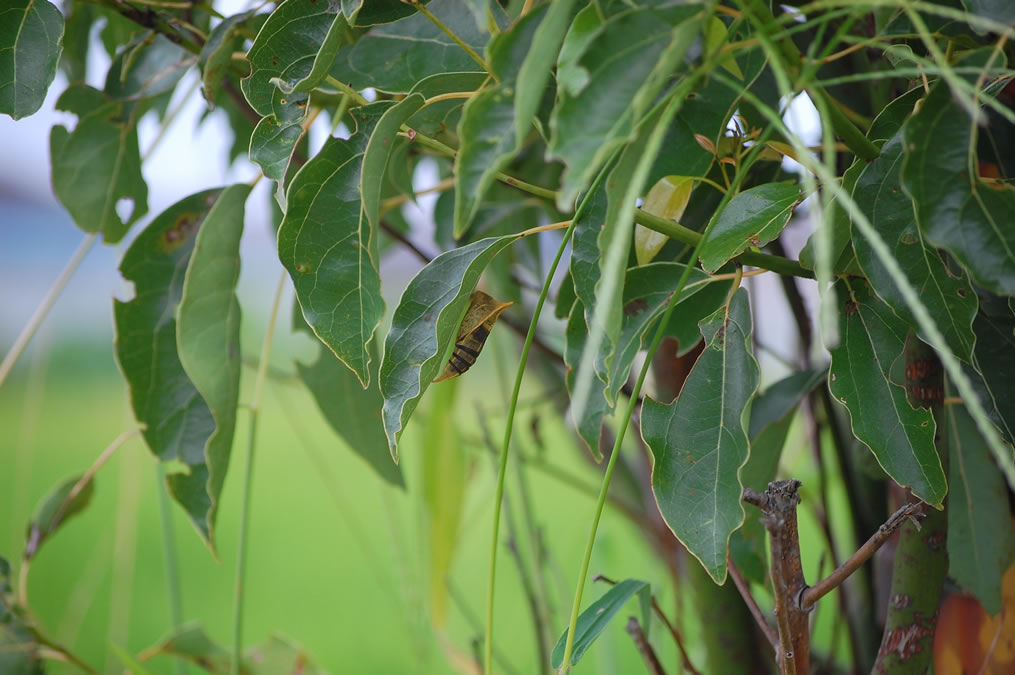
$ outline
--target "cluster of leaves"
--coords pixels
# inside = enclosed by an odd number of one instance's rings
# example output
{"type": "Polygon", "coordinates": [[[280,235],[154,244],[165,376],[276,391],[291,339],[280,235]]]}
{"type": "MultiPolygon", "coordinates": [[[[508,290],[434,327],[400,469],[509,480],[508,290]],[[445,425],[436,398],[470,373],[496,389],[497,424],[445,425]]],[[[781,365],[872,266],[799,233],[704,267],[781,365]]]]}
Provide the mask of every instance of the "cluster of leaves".
{"type": "MultiPolygon", "coordinates": [[[[749,577],[764,582],[764,542],[757,518],[747,518],[740,500],[744,486],[760,489],[774,477],[793,412],[808,393],[825,383],[848,413],[853,434],[891,479],[934,507],[948,506],[951,575],[995,612],[1011,547],[1005,476],[1014,485],[1012,376],[1015,372],[1015,192],[1012,159],[1011,6],[997,2],[883,3],[873,10],[830,1],[776,18],[763,0],[690,3],[651,2],[527,3],[282,0],[272,11],[249,11],[214,22],[206,8],[126,7],[120,12],[73,2],[64,16],[46,0],[16,0],[0,17],[0,110],[17,118],[37,111],[60,62],[73,81],[55,105],[77,116],[75,128],[53,127],[51,144],[53,190],[80,227],[114,244],[148,211],[136,126],[143,115],[165,116],[170,96],[187,70],[198,68],[208,106],[224,108],[247,155],[278,188],[278,253],[299,299],[294,328],[315,335],[327,349],[298,371],[336,432],[390,484],[404,485],[397,463],[400,437],[431,382],[444,370],[472,294],[483,277],[493,296],[531,307],[517,279],[550,284],[543,248],[571,245],[570,262],[555,305],[565,323],[563,360],[575,428],[598,460],[602,425],[625,396],[637,355],[670,335],[685,353],[702,340],[705,346],[676,401],[645,400],[641,429],[655,460],[651,486],[665,523],[719,584],[726,580],[728,553],[749,577]],[[760,393],[749,293],[730,286],[742,264],[819,281],[831,356],[828,369],[802,369],[760,393]],[[398,205],[414,198],[414,168],[426,160],[454,184],[437,199],[433,256],[404,290],[384,337],[380,261],[389,244],[414,236],[398,205]],[[936,413],[910,403],[900,365],[910,333],[935,347],[955,391],[936,413]],[[780,120],[780,102],[806,89],[824,120],[823,158],[816,157],[780,120]],[[821,225],[797,262],[766,252],[808,194],[821,225]],[[92,25],[101,18],[112,61],[103,90],[78,83],[92,25]],[[306,129],[320,114],[349,130],[308,151],[306,129]],[[840,75],[843,57],[862,56],[870,72],[840,75]],[[535,226],[563,221],[574,211],[566,236],[535,232],[535,226]],[[785,155],[807,167],[802,176],[782,168],[785,155]],[[859,18],[870,17],[872,36],[854,36],[859,18]]],[[[151,220],[133,240],[119,268],[137,290],[132,301],[115,303],[116,351],[146,443],[159,460],[185,469],[169,476],[167,488],[210,546],[233,440],[240,378],[239,307],[235,293],[248,184],[191,194],[151,220]]]]}

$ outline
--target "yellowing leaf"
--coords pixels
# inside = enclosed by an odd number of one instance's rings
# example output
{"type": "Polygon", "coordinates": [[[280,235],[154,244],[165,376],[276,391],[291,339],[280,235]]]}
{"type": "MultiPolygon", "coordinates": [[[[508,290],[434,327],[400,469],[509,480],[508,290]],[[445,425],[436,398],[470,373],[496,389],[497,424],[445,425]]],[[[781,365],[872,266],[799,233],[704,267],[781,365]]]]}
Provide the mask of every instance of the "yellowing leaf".
{"type": "Polygon", "coordinates": [[[489,335],[501,312],[502,312],[514,302],[501,303],[482,291],[477,290],[472,293],[469,306],[463,318],[449,359],[439,377],[432,381],[435,383],[461,375],[472,366],[482,350],[489,335]]]}
{"type": "MultiPolygon", "coordinates": [[[[648,193],[642,207],[647,213],[679,222],[689,201],[694,184],[694,178],[682,176],[666,176],[658,181],[648,193]]],[[[639,265],[645,265],[653,259],[668,241],[669,237],[639,225],[635,229],[635,252],[639,265]]]]}

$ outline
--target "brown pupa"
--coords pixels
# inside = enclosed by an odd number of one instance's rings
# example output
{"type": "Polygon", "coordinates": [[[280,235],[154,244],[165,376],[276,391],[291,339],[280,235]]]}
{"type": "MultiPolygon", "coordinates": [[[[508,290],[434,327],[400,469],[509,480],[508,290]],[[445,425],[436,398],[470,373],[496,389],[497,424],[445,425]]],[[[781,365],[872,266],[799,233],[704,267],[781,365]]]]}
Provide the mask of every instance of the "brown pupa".
{"type": "Polygon", "coordinates": [[[502,312],[514,302],[501,303],[484,292],[476,290],[470,297],[470,304],[461,322],[452,353],[442,372],[433,382],[438,382],[458,376],[467,371],[475,362],[483,348],[495,323],[502,312]]]}

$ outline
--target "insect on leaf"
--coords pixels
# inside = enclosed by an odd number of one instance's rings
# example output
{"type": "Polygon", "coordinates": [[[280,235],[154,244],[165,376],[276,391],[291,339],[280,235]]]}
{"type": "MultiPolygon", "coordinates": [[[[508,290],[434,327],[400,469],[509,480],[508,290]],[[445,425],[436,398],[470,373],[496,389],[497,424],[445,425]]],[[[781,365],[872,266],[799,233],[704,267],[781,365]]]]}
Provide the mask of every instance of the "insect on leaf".
{"type": "Polygon", "coordinates": [[[483,348],[495,323],[502,312],[514,302],[501,303],[484,292],[476,290],[471,296],[469,307],[466,311],[459,329],[451,355],[441,374],[433,382],[438,382],[458,376],[467,371],[475,362],[483,348]]]}

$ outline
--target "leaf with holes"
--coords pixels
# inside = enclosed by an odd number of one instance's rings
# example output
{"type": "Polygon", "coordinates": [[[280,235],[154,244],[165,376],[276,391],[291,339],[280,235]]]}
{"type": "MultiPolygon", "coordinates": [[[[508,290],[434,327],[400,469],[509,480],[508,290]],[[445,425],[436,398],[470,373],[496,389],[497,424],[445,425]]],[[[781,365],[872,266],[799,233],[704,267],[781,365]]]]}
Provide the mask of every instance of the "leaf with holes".
{"type": "Polygon", "coordinates": [[[934,506],[940,506],[947,490],[946,479],[934,444],[935,420],[927,409],[914,409],[907,400],[905,389],[891,380],[890,373],[893,364],[903,352],[908,326],[874,295],[865,281],[853,279],[839,281],[836,295],[840,300],[840,344],[832,350],[829,386],[832,394],[849,412],[854,436],[871,449],[881,466],[899,485],[911,488],[915,495],[934,506]]]}
{"type": "Polygon", "coordinates": [[[751,352],[752,324],[747,291],[740,288],[729,303],[699,323],[706,346],[689,374],[677,399],[669,405],[646,399],[642,416],[642,436],[653,452],[652,488],[659,510],[670,529],[702,564],[711,577],[720,584],[726,580],[730,535],[743,523],[745,515],[740,501],[743,488],[739,474],[749,456],[748,425],[751,401],[758,386],[759,368],[751,352]]]}
{"type": "Polygon", "coordinates": [[[79,117],[73,132],[61,125],[55,125],[50,132],[50,155],[53,190],[79,227],[88,233],[102,233],[105,243],[117,243],[147,210],[148,189],[142,175],[135,114],[137,107],[110,99],[103,93],[86,85],[78,84],[69,87],[58,99],[55,109],[70,112],[79,117]],[[122,219],[118,212],[118,203],[122,201],[132,204],[129,216],[122,219]]]}
{"type": "Polygon", "coordinates": [[[205,465],[192,465],[190,474],[172,474],[167,478],[171,494],[184,506],[208,546],[214,549],[214,528],[220,497],[231,452],[235,425],[242,355],[240,347],[240,307],[235,292],[240,269],[239,245],[244,223],[244,205],[251,191],[251,185],[240,184],[226,188],[210,210],[198,232],[186,273],[178,311],[177,340],[180,361],[187,375],[210,409],[216,427],[204,445],[205,465]]]}

